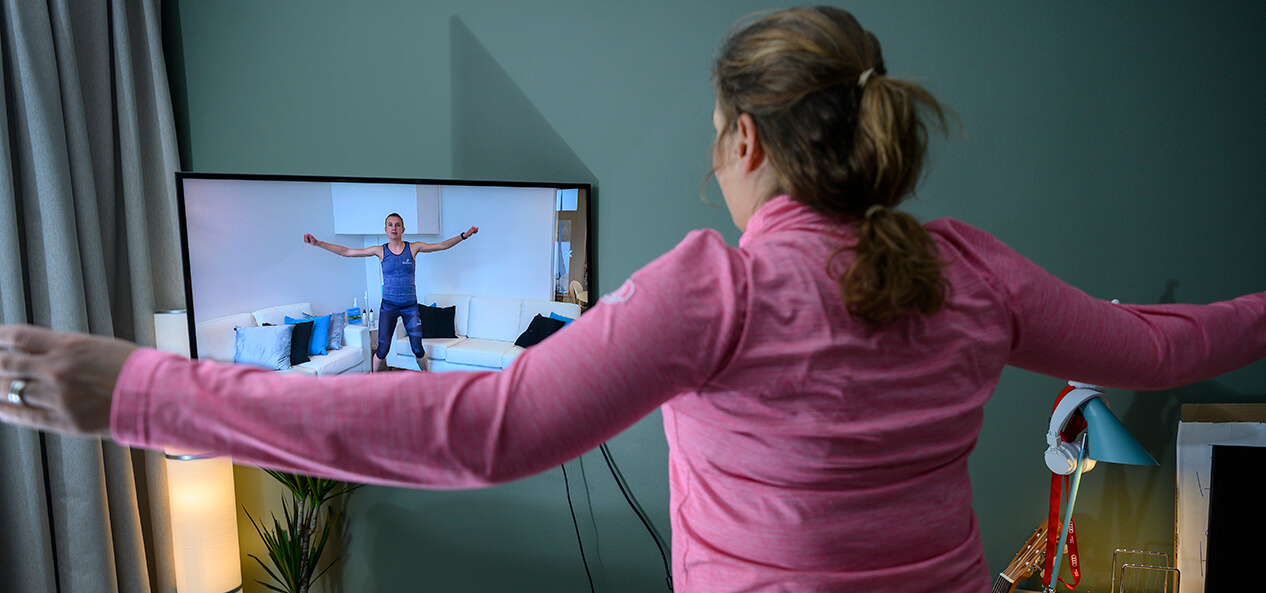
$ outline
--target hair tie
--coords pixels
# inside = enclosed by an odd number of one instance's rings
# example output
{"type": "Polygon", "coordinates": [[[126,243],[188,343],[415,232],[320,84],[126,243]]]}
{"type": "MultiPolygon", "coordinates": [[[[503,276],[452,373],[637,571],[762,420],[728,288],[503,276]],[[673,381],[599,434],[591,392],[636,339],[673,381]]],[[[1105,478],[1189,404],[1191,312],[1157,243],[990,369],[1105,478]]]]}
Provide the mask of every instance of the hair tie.
{"type": "Polygon", "coordinates": [[[868,219],[872,219],[875,215],[879,213],[886,212],[887,208],[880,204],[871,205],[865,212],[864,218],[868,219]]]}
{"type": "Polygon", "coordinates": [[[876,74],[874,66],[862,72],[858,79],[858,86],[864,88],[868,80],[872,75],[876,74]]]}

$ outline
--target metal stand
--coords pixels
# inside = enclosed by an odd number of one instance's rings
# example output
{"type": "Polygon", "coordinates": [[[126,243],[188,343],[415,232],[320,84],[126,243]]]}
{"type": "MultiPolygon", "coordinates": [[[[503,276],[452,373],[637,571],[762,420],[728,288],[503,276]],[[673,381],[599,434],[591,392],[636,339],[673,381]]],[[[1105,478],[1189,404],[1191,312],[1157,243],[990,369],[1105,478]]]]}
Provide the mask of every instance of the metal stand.
{"type": "Polygon", "coordinates": [[[1113,552],[1111,593],[1164,593],[1177,592],[1179,588],[1180,576],[1179,570],[1171,566],[1168,554],[1155,552],[1118,549],[1113,552]],[[1156,566],[1156,559],[1163,560],[1163,566],[1156,566]]]}

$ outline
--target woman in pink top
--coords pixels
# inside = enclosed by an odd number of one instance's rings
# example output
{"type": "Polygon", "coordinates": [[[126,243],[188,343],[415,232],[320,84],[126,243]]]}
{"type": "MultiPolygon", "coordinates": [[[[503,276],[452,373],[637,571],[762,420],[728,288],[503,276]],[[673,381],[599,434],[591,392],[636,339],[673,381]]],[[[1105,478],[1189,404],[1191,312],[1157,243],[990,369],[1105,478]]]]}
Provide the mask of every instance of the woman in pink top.
{"type": "Polygon", "coordinates": [[[753,21],[727,39],[715,66],[714,171],[736,225],[744,232],[738,248],[728,247],[716,231],[697,231],[637,273],[580,319],[526,352],[505,372],[370,375],[321,378],[279,375],[244,366],[195,361],[117,341],[24,327],[0,327],[0,386],[10,393],[0,412],[6,422],[68,432],[109,431],[121,443],[143,447],[177,446],[231,455],[240,462],[363,482],[462,489],[502,482],[543,471],[591,449],[661,406],[669,445],[674,581],[681,591],[988,591],[989,581],[971,501],[967,461],[982,423],[982,408],[1007,364],[1061,377],[1128,389],[1159,389],[1212,377],[1266,356],[1266,292],[1212,305],[1113,306],[1066,285],[980,230],[949,219],[921,225],[895,208],[912,192],[924,157],[926,125],[944,123],[938,103],[918,85],[887,77],[878,41],[842,9],[810,8],[783,11],[753,21]]]}

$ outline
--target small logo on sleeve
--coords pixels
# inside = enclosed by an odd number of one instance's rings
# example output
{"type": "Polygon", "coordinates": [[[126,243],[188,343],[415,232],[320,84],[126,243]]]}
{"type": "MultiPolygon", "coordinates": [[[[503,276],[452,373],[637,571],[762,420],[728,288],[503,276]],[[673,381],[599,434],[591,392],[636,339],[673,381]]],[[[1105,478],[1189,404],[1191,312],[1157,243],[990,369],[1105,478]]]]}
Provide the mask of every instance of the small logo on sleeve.
{"type": "Polygon", "coordinates": [[[635,291],[635,285],[631,279],[627,279],[617,290],[602,296],[600,301],[610,304],[620,303],[626,301],[634,295],[635,291]]]}

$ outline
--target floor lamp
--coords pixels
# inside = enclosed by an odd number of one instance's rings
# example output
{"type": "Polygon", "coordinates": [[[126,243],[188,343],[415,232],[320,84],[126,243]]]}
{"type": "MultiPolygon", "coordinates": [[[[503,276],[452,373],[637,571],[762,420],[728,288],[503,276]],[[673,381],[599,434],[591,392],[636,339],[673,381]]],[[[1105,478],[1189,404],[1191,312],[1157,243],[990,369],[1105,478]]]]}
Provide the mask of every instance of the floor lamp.
{"type": "MultiPolygon", "coordinates": [[[[177,593],[232,593],[241,591],[242,585],[232,464],[231,459],[168,449],[165,453],[177,593]]],[[[188,321],[184,309],[155,312],[156,345],[158,349],[190,356],[188,321]]]]}
{"type": "MultiPolygon", "coordinates": [[[[1056,475],[1072,475],[1067,504],[1051,569],[1050,584],[1045,588],[1048,593],[1053,591],[1060,565],[1062,553],[1067,543],[1074,507],[1082,473],[1093,468],[1096,461],[1134,465],[1159,465],[1154,459],[1134,438],[1109,409],[1101,387],[1069,380],[1067,390],[1058,402],[1052,415],[1047,436],[1048,448],[1044,456],[1048,467],[1056,475]],[[1063,435],[1065,428],[1078,412],[1085,419],[1086,428],[1078,435],[1063,435]],[[1072,436],[1072,441],[1064,441],[1065,436],[1072,436]]],[[[1052,507],[1057,504],[1052,498],[1052,507]]]]}

